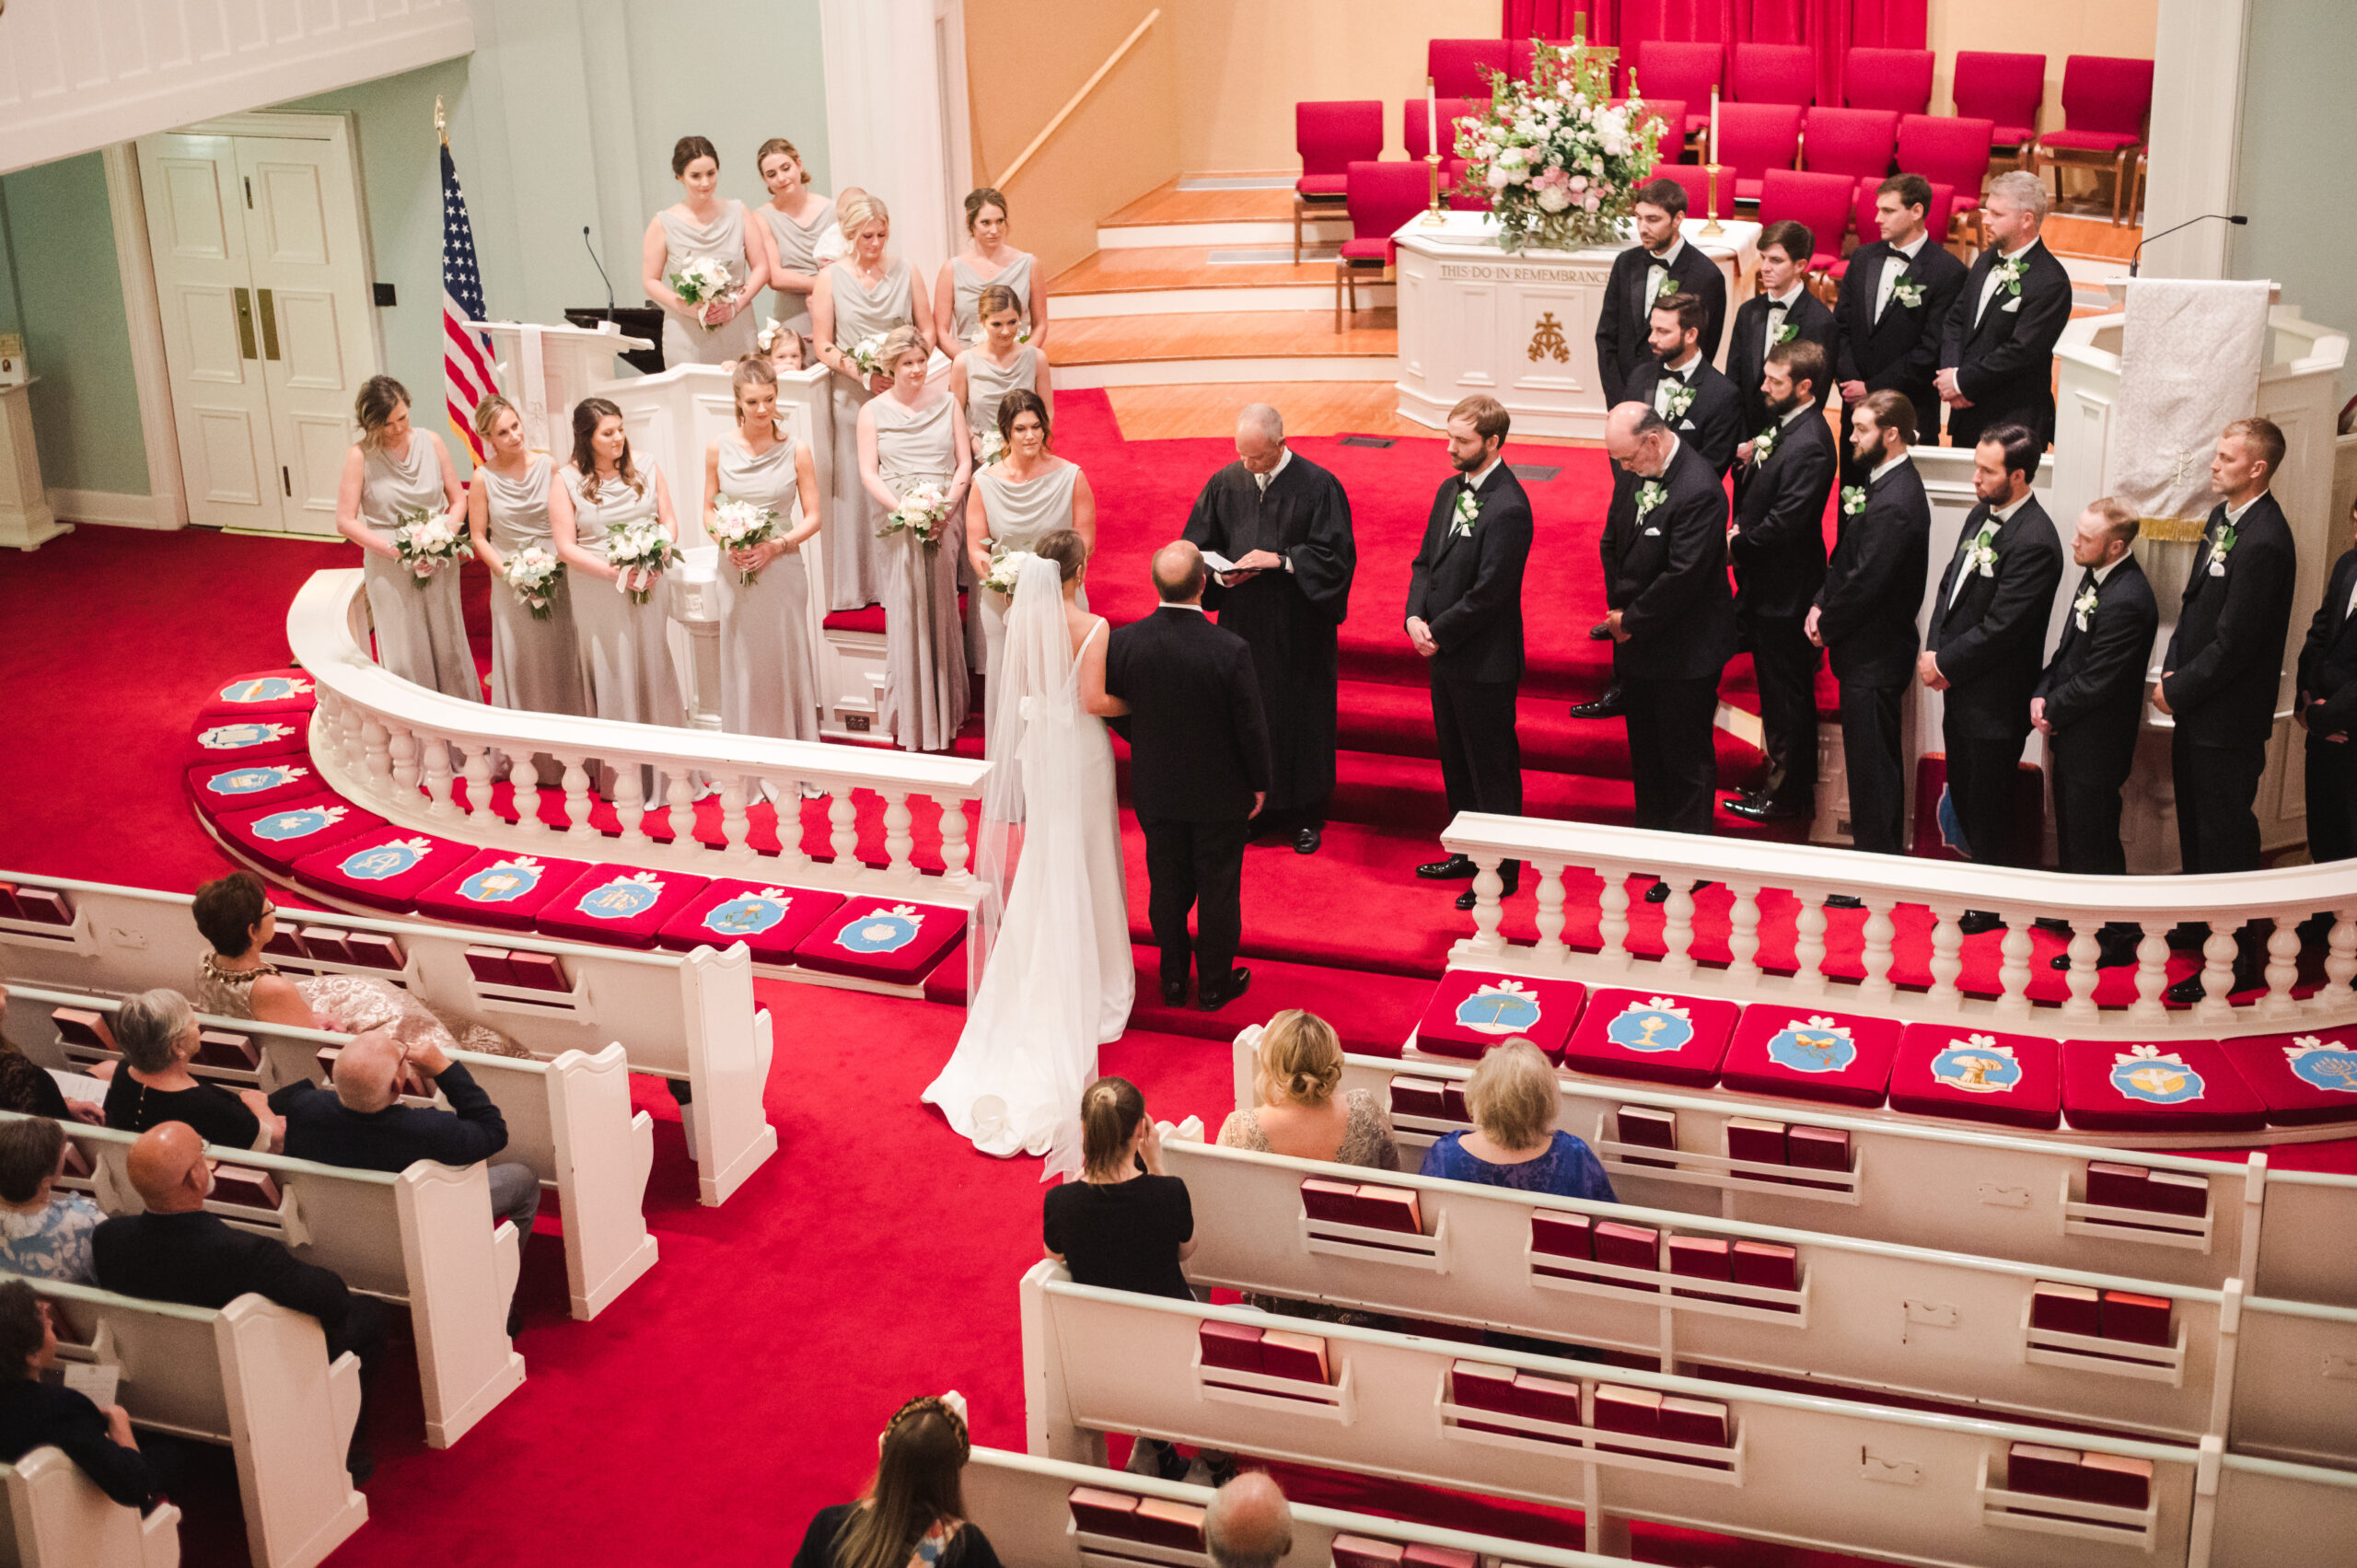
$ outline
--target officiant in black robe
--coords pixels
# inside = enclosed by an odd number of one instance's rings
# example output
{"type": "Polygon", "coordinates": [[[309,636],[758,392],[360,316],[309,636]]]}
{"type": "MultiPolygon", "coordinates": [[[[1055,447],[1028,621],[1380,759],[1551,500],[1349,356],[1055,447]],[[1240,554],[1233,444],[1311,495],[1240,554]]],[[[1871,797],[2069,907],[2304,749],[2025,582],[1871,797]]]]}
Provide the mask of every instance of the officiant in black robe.
{"type": "Polygon", "coordinates": [[[1338,628],[1344,619],[1356,560],[1348,499],[1334,475],[1287,448],[1280,414],[1268,405],[1253,404],[1239,414],[1237,437],[1237,462],[1224,467],[1205,483],[1184,531],[1186,540],[1233,562],[1237,569],[1213,577],[1204,595],[1203,607],[1250,646],[1260,690],[1274,767],[1265,806],[1254,825],[1256,833],[1286,832],[1301,854],[1319,847],[1325,804],[1334,785],[1339,671],[1338,628]]]}

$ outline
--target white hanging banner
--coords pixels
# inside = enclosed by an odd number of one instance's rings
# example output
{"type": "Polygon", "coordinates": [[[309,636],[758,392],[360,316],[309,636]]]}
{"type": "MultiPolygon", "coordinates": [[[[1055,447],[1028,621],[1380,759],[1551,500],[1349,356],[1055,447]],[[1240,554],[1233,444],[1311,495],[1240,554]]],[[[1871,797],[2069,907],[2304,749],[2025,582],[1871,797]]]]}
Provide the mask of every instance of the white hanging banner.
{"type": "Polygon", "coordinates": [[[2209,462],[2223,426],[2254,412],[2269,343],[2271,284],[2266,281],[2138,278],[2127,281],[2117,404],[2109,426],[2106,465],[2116,496],[2138,514],[2147,538],[2177,543],[2198,540],[2215,498],[2209,481],[2209,462]]]}

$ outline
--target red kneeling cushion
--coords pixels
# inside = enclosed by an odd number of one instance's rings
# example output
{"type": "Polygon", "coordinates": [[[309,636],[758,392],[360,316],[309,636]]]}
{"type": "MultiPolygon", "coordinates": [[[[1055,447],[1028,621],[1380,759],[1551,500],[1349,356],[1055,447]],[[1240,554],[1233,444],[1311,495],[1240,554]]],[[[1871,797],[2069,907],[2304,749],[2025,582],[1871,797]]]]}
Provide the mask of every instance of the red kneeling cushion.
{"type": "Polygon", "coordinates": [[[724,948],[736,942],[745,942],[755,962],[782,966],[795,963],[795,946],[844,902],[842,894],[802,888],[784,889],[759,882],[725,878],[713,881],[658,933],[658,944],[681,952],[704,945],[724,948]]]}
{"type": "Polygon", "coordinates": [[[652,871],[613,863],[594,865],[542,905],[533,923],[543,934],[569,939],[651,948],[663,926],[708,885],[708,878],[690,874],[652,871]]]}
{"type": "Polygon", "coordinates": [[[1562,1064],[1575,1071],[1614,1077],[1640,1079],[1689,1086],[1708,1086],[1716,1082],[1729,1039],[1741,1010],[1736,1003],[1646,991],[1606,987],[1593,993],[1564,1052],[1562,1064]]]}
{"type": "Polygon", "coordinates": [[[1477,1061],[1492,1047],[1516,1037],[1527,1039],[1552,1060],[1559,1061],[1582,1008],[1586,988],[1581,982],[1506,975],[1475,970],[1451,970],[1443,979],[1418,1024],[1416,1043],[1422,1052],[1477,1061]]]}
{"type": "Polygon", "coordinates": [[[247,761],[221,761],[201,762],[187,770],[185,784],[202,810],[209,817],[243,812],[319,794],[324,786],[306,756],[289,755],[247,761]]]}
{"type": "Polygon", "coordinates": [[[450,873],[476,854],[476,846],[442,840],[413,829],[388,826],[295,861],[292,873],[299,879],[377,908],[406,912],[423,890],[450,873]]]}
{"type": "Polygon", "coordinates": [[[570,859],[548,859],[501,850],[482,850],[419,894],[415,901],[416,912],[426,917],[462,924],[529,931],[544,906],[589,871],[590,862],[570,859]]]}
{"type": "Polygon", "coordinates": [[[850,899],[799,942],[794,950],[794,962],[802,968],[902,984],[916,984],[964,934],[968,918],[964,909],[871,895],[850,899]]]}
{"type": "Polygon", "coordinates": [[[262,714],[307,712],[316,705],[315,684],[306,671],[289,667],[241,675],[213,689],[199,713],[207,715],[229,714],[249,717],[262,714]]]}
{"type": "Polygon", "coordinates": [[[2146,1132],[2249,1132],[2264,1127],[2265,1104],[2235,1070],[2225,1052],[2212,1040],[2147,1042],[2073,1040],[2062,1043],[2062,1105],[2071,1127],[2090,1131],[2146,1132]]]}
{"type": "Polygon", "coordinates": [[[1909,1026],[1901,1037],[1890,1073],[1889,1108],[1910,1114],[1968,1120],[2004,1126],[2054,1131],[2061,1122],[2061,1049],[2052,1039],[1971,1030],[1958,1026],[1920,1023],[1909,1026]]]}
{"type": "Polygon", "coordinates": [[[253,714],[202,715],[192,724],[189,759],[192,765],[211,762],[233,763],[308,753],[308,718],[302,713],[253,714]]]}
{"type": "Polygon", "coordinates": [[[1864,1108],[1882,1105],[1902,1026],[1894,1020],[1782,1005],[1756,1004],[1745,1008],[1719,1074],[1722,1086],[1745,1092],[1810,1099],[1864,1108]]]}
{"type": "Polygon", "coordinates": [[[350,804],[331,792],[322,792],[215,819],[214,828],[251,858],[279,872],[286,872],[296,861],[385,826],[384,819],[350,804]]]}
{"type": "Polygon", "coordinates": [[[2345,1027],[2223,1040],[2222,1048],[2246,1084],[2262,1098],[2270,1125],[2290,1126],[2357,1121],[2357,1028],[2345,1027]]]}

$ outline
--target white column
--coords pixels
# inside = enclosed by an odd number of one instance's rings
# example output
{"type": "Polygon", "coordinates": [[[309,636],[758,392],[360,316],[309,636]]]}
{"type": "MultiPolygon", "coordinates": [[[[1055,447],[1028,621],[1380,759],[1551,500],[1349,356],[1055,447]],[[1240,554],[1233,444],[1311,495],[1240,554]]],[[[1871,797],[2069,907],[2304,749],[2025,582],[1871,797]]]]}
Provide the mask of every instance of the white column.
{"type": "Polygon", "coordinates": [[[963,122],[951,126],[947,105],[964,102],[964,59],[945,59],[950,43],[962,44],[962,25],[947,25],[940,0],[820,0],[820,26],[826,77],[830,172],[835,188],[854,184],[884,199],[892,215],[894,249],[930,276],[938,272],[960,234],[956,214],[970,183],[966,167],[951,168],[954,145],[967,140],[963,122]]]}
{"type": "MultiPolygon", "coordinates": [[[[2241,110],[2247,0],[2159,0],[2156,17],[2154,90],[2143,232],[2153,235],[2203,214],[2233,212],[2241,110]]],[[[2229,226],[2222,223],[2203,223],[2145,248],[2142,270],[2152,275],[2213,279],[2226,277],[2229,226]]]]}

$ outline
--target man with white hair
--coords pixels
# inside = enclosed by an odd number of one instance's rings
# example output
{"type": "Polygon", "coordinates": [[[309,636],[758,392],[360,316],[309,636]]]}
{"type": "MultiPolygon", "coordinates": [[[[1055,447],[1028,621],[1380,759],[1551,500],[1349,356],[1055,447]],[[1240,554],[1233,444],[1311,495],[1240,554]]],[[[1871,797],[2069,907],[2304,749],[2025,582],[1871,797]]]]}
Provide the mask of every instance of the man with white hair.
{"type": "Polygon", "coordinates": [[[1247,1471],[1219,1489],[1206,1510],[1204,1524],[1206,1549],[1215,1568],[1272,1568],[1289,1553],[1293,1545],[1293,1521],[1289,1504],[1277,1484],[1264,1470],[1247,1471]]]}
{"type": "Polygon", "coordinates": [[[1972,448],[1985,431],[2014,423],[2028,427],[2041,447],[2052,441],[2055,420],[2052,377],[2053,351],[2070,318],[2073,293],[2068,273],[2038,238],[2049,201],[2038,177],[2017,169],[1994,180],[1981,203],[1988,245],[1973,263],[1949,313],[1935,387],[1947,408],[1950,444],[1972,448]]]}
{"type": "Polygon", "coordinates": [[[1254,402],[1239,412],[1236,435],[1237,461],[1217,470],[1200,494],[1182,537],[1202,551],[1232,563],[1211,577],[1202,605],[1250,647],[1267,726],[1272,771],[1265,806],[1252,825],[1256,834],[1283,833],[1298,854],[1314,854],[1320,844],[1325,803],[1334,785],[1339,675],[1338,628],[1346,617],[1356,562],[1348,497],[1332,473],[1293,452],[1286,444],[1282,415],[1271,405],[1254,402]]]}

